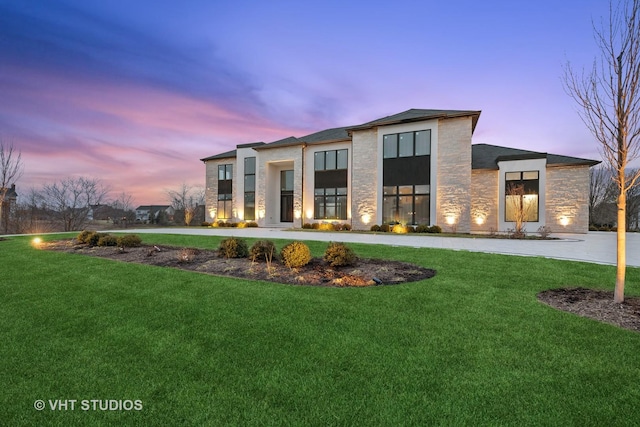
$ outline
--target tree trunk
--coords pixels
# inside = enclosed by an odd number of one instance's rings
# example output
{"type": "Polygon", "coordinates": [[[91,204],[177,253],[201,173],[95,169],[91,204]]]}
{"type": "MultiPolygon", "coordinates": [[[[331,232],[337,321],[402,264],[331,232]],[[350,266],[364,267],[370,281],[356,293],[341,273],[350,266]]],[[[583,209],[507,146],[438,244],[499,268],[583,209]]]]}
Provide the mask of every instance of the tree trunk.
{"type": "Polygon", "coordinates": [[[621,190],[618,200],[617,229],[617,267],[616,282],[614,294],[614,303],[622,303],[624,299],[625,276],[626,270],[626,193],[621,190]]]}

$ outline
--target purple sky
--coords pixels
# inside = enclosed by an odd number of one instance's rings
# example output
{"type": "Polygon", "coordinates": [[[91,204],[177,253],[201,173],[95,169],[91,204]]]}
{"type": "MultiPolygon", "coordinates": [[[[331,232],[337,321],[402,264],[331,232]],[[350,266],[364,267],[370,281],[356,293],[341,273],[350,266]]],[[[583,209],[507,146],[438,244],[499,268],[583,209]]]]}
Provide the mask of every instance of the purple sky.
{"type": "Polygon", "coordinates": [[[0,0],[0,138],[21,150],[26,172],[17,184],[19,193],[68,176],[100,178],[116,195],[124,191],[134,196],[134,204],[168,204],[165,191],[186,184],[204,186],[204,165],[198,159],[234,148],[237,144],[299,136],[327,128],[358,124],[412,108],[483,110],[472,141],[600,160],[597,144],[578,117],[575,105],[562,87],[563,66],[569,59],[575,68],[589,67],[598,52],[593,39],[591,21],[608,15],[608,1],[598,0],[479,1],[475,0],[429,1],[230,1],[190,0],[184,1],[0,0]]]}

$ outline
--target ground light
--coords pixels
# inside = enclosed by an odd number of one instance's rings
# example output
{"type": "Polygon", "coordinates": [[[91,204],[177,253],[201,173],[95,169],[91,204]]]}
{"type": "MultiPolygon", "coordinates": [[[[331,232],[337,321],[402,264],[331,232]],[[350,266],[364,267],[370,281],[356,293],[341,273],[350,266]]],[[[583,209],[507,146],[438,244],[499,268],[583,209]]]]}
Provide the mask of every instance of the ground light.
{"type": "Polygon", "coordinates": [[[42,243],[42,239],[40,237],[36,237],[32,240],[32,244],[37,247],[42,243]]]}

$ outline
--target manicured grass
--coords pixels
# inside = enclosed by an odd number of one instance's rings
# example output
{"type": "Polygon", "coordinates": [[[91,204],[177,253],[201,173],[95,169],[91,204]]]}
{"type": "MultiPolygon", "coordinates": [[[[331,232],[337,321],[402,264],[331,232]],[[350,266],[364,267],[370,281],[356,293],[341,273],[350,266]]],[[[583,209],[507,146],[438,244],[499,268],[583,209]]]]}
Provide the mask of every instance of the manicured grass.
{"type": "MultiPolygon", "coordinates": [[[[294,286],[209,276],[195,273],[33,249],[27,237],[0,241],[0,316],[2,323],[0,330],[0,419],[4,425],[510,425],[635,425],[640,417],[640,334],[552,309],[536,301],[538,291],[557,287],[576,286],[613,289],[614,267],[574,262],[440,250],[350,244],[359,256],[400,259],[438,270],[434,279],[397,286],[349,289],[294,286]],[[142,400],[141,411],[84,411],[79,407],[82,399],[142,400]],[[33,409],[36,399],[77,399],[76,410],[58,411],[33,409]]],[[[144,234],[144,242],[195,247],[217,247],[219,237],[144,234]]],[[[627,295],[640,295],[640,269],[628,269],[627,295]]],[[[321,255],[327,243],[308,242],[315,256],[321,255]]]]}

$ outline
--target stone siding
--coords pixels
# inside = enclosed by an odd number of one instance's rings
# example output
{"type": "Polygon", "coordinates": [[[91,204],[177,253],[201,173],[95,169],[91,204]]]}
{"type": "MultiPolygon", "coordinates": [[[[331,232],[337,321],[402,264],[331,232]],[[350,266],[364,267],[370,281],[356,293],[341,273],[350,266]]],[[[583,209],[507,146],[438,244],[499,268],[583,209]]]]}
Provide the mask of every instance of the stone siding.
{"type": "Polygon", "coordinates": [[[589,201],[589,166],[574,166],[570,167],[547,167],[546,194],[546,225],[550,227],[553,232],[584,233],[588,232],[589,213],[588,209],[589,201]]]}
{"type": "Polygon", "coordinates": [[[236,159],[232,158],[226,158],[228,159],[210,160],[205,163],[206,174],[205,189],[205,221],[212,222],[216,220],[218,199],[218,165],[229,164],[233,164],[233,170],[232,191],[233,195],[232,208],[232,212],[235,212],[236,194],[236,184],[237,180],[236,171],[236,159]]]}
{"type": "Polygon", "coordinates": [[[472,123],[471,118],[456,118],[452,119],[440,120],[438,127],[437,155],[436,210],[436,219],[431,221],[441,226],[443,230],[448,232],[455,231],[465,233],[470,233],[471,177],[471,139],[472,133],[471,129],[472,123]]]}
{"type": "Polygon", "coordinates": [[[471,181],[471,233],[487,233],[493,230],[498,231],[498,226],[499,214],[498,210],[499,202],[498,198],[499,178],[499,172],[496,170],[473,170],[471,181]]]}
{"type": "Polygon", "coordinates": [[[351,205],[352,227],[355,230],[369,230],[372,225],[380,222],[382,218],[378,218],[379,213],[376,209],[378,201],[378,162],[377,129],[369,129],[371,130],[358,131],[354,132],[352,138],[351,183],[351,205]]]}

